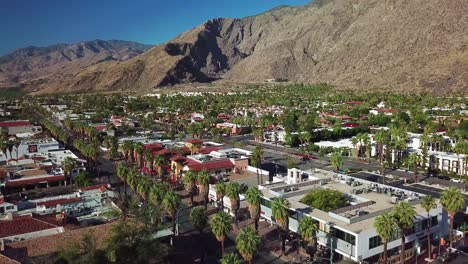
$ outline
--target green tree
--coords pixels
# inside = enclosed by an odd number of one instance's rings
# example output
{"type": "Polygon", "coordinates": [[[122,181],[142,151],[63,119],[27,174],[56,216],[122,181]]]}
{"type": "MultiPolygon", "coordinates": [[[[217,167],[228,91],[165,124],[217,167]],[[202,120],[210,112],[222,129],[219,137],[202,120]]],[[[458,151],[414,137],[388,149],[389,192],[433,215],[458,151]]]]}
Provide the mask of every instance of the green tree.
{"type": "Polygon", "coordinates": [[[313,219],[309,217],[303,217],[299,222],[298,231],[303,241],[303,246],[307,246],[313,239],[314,243],[314,249],[316,249],[316,233],[318,230],[318,222],[313,219]]]}
{"type": "Polygon", "coordinates": [[[280,230],[281,237],[282,243],[282,252],[284,255],[285,249],[285,241],[287,236],[289,232],[289,215],[288,210],[290,206],[290,205],[289,201],[282,197],[280,197],[273,200],[272,205],[272,215],[274,218],[280,230]]]}
{"type": "Polygon", "coordinates": [[[222,255],[224,255],[224,243],[226,238],[228,234],[232,229],[232,220],[231,216],[227,213],[223,211],[219,211],[212,219],[211,228],[213,233],[219,242],[221,243],[222,255]]]}
{"type": "Polygon", "coordinates": [[[334,152],[331,157],[331,162],[332,166],[336,168],[336,172],[339,172],[340,167],[343,166],[343,158],[340,152],[334,152]]]}
{"type": "Polygon", "coordinates": [[[411,153],[408,158],[408,163],[410,168],[411,167],[413,170],[414,182],[417,182],[418,170],[418,165],[420,161],[420,156],[416,153],[411,153]]]}
{"type": "Polygon", "coordinates": [[[180,196],[170,189],[169,191],[167,191],[163,199],[162,203],[165,210],[171,217],[172,219],[172,230],[174,234],[175,232],[175,223],[177,210],[179,206],[181,201],[180,196]]]}
{"type": "Polygon", "coordinates": [[[232,253],[227,253],[229,254],[224,255],[221,260],[221,264],[242,264],[242,262],[238,257],[236,254],[232,253]]]}
{"type": "Polygon", "coordinates": [[[199,173],[198,174],[198,181],[200,185],[200,194],[202,195],[205,208],[206,210],[207,208],[208,198],[209,190],[210,176],[207,171],[203,171],[199,173]]]}
{"type": "Polygon", "coordinates": [[[452,248],[453,234],[453,226],[455,214],[462,209],[465,205],[463,194],[458,190],[454,187],[450,187],[444,191],[443,190],[442,195],[440,200],[442,205],[447,211],[450,217],[450,245],[452,248]]]}
{"type": "Polygon", "coordinates": [[[405,261],[405,241],[406,235],[413,227],[415,222],[416,214],[415,208],[407,202],[401,202],[393,208],[392,213],[395,219],[396,223],[400,230],[401,234],[401,253],[400,258],[402,263],[406,262],[405,261]]]}
{"type": "Polygon", "coordinates": [[[427,214],[427,231],[428,251],[428,256],[431,257],[431,238],[430,240],[431,231],[430,233],[431,221],[430,212],[431,210],[436,208],[437,206],[436,200],[430,195],[428,195],[424,197],[421,203],[421,207],[424,208],[427,214]]]}
{"type": "Polygon", "coordinates": [[[261,146],[257,145],[258,146],[255,146],[251,160],[252,165],[255,167],[256,167],[257,177],[257,183],[258,185],[262,183],[262,176],[259,175],[259,169],[261,166],[262,162],[263,150],[261,146]]]}
{"type": "Polygon", "coordinates": [[[235,182],[231,182],[227,185],[226,190],[226,194],[230,200],[231,208],[232,211],[234,215],[234,219],[235,221],[236,227],[238,227],[237,216],[240,204],[240,195],[239,197],[240,191],[240,187],[239,183],[235,182]]]}
{"type": "Polygon", "coordinates": [[[221,182],[216,183],[215,188],[217,200],[221,202],[221,210],[224,210],[224,203],[223,199],[226,194],[226,186],[224,182],[220,181],[221,182]]]}
{"type": "Polygon", "coordinates": [[[71,185],[72,183],[73,185],[73,178],[71,174],[72,171],[75,167],[75,161],[70,157],[66,157],[62,163],[65,176],[66,179],[67,177],[71,185]]]}
{"type": "Polygon", "coordinates": [[[348,202],[346,195],[338,191],[331,189],[324,189],[320,188],[310,192],[303,197],[301,202],[310,206],[317,209],[328,212],[346,206],[348,202]]]}
{"type": "Polygon", "coordinates": [[[379,161],[380,167],[380,173],[382,176],[382,180],[385,185],[385,171],[384,152],[384,147],[387,146],[388,148],[388,144],[390,140],[390,135],[388,131],[383,129],[380,130],[375,133],[375,141],[377,142],[378,146],[379,161]]]}
{"type": "Polygon", "coordinates": [[[81,187],[85,187],[93,185],[93,183],[91,177],[87,171],[80,171],[76,177],[75,176],[75,181],[78,186],[81,187]]]}
{"type": "Polygon", "coordinates": [[[258,230],[258,222],[260,218],[260,205],[263,194],[257,187],[252,187],[247,190],[246,195],[246,199],[249,206],[249,210],[251,218],[252,219],[254,220],[255,230],[259,231],[258,230]]]}
{"type": "Polygon", "coordinates": [[[193,208],[192,209],[190,213],[190,220],[195,229],[201,234],[208,224],[208,218],[206,210],[202,207],[198,206],[193,208]]]}
{"type": "Polygon", "coordinates": [[[194,172],[190,171],[186,172],[183,179],[184,179],[184,184],[187,191],[189,192],[191,201],[191,205],[193,205],[193,198],[196,192],[196,188],[195,184],[197,177],[197,176],[194,172]]]}
{"type": "Polygon", "coordinates": [[[377,232],[381,238],[383,242],[384,246],[383,257],[383,263],[387,263],[387,246],[388,242],[392,239],[393,235],[398,227],[394,217],[389,213],[383,213],[383,214],[377,217],[376,218],[374,222],[374,226],[377,232]]]}
{"type": "Polygon", "coordinates": [[[237,237],[236,240],[236,244],[237,248],[242,256],[248,263],[252,263],[253,256],[255,255],[259,247],[261,242],[261,238],[259,234],[255,230],[250,227],[245,227],[240,233],[237,237]]]}

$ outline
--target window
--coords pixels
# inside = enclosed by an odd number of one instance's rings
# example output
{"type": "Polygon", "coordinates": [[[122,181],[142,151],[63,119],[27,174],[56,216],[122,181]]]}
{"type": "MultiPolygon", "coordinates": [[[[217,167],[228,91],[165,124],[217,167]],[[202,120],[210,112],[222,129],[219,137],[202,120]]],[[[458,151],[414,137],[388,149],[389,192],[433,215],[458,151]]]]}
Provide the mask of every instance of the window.
{"type": "Polygon", "coordinates": [[[14,206],[6,206],[6,210],[10,210],[14,209],[14,206]]]}
{"type": "Polygon", "coordinates": [[[353,235],[338,229],[334,229],[334,236],[337,238],[347,242],[353,245],[355,245],[355,236],[353,235]]]}
{"type": "Polygon", "coordinates": [[[264,198],[262,198],[261,201],[261,205],[265,206],[266,207],[271,208],[272,205],[271,204],[272,202],[271,201],[264,198]]]}
{"type": "Polygon", "coordinates": [[[369,249],[372,249],[377,247],[383,244],[380,236],[375,236],[370,238],[369,239],[369,249]]]}

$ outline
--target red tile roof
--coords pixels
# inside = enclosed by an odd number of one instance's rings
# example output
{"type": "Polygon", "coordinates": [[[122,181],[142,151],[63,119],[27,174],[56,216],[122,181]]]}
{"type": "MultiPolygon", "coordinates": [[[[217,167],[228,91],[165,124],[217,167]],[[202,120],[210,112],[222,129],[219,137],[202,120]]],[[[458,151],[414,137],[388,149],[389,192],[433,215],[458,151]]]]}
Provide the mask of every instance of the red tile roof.
{"type": "Polygon", "coordinates": [[[44,177],[38,178],[30,178],[22,180],[8,181],[5,183],[6,187],[16,187],[26,185],[34,184],[44,182],[54,182],[58,181],[65,180],[65,176],[61,175],[57,175],[55,176],[44,177]]]}
{"type": "Polygon", "coordinates": [[[220,147],[204,147],[206,148],[202,148],[199,152],[202,154],[208,154],[212,152],[213,151],[217,151],[221,149],[220,147]]]}
{"type": "Polygon", "coordinates": [[[8,237],[17,235],[30,233],[48,229],[56,228],[57,226],[34,218],[30,215],[23,216],[18,216],[13,218],[13,220],[0,220],[0,238],[8,237]]]}
{"type": "Polygon", "coordinates": [[[343,124],[343,127],[358,127],[361,125],[358,123],[346,122],[348,123],[343,124]]]}
{"type": "Polygon", "coordinates": [[[0,197],[0,204],[4,203],[5,201],[4,197],[2,194],[0,197]]]}
{"type": "Polygon", "coordinates": [[[187,158],[179,154],[170,158],[171,161],[185,161],[186,159],[187,158]]]}
{"type": "Polygon", "coordinates": [[[146,149],[159,150],[163,148],[164,148],[162,144],[158,143],[152,143],[150,144],[144,144],[144,146],[146,149]]]}
{"type": "Polygon", "coordinates": [[[32,124],[28,121],[3,121],[5,122],[0,122],[0,127],[8,127],[25,126],[29,126],[32,124]]]}
{"type": "Polygon", "coordinates": [[[15,260],[4,255],[0,254],[0,263],[3,264],[21,264],[21,263],[15,260]]]}
{"type": "Polygon", "coordinates": [[[99,184],[101,185],[96,185],[80,188],[80,189],[82,192],[87,191],[95,190],[100,189],[102,193],[107,191],[107,187],[105,185],[99,184]]]}
{"type": "Polygon", "coordinates": [[[199,143],[203,143],[203,141],[199,139],[193,138],[189,140],[186,141],[189,143],[195,144],[199,143]]]}
{"type": "Polygon", "coordinates": [[[213,170],[222,169],[233,168],[234,164],[229,160],[225,159],[221,160],[218,160],[201,163],[195,162],[197,163],[192,163],[188,164],[189,169],[196,172],[201,171],[208,170],[206,171],[213,170]]]}
{"type": "Polygon", "coordinates": [[[377,111],[380,113],[395,113],[396,111],[396,109],[378,109],[377,111]]]}
{"type": "Polygon", "coordinates": [[[65,204],[76,203],[82,200],[81,199],[80,197],[76,197],[74,198],[68,198],[53,200],[46,201],[37,203],[36,205],[41,206],[51,207],[53,206],[65,204]]]}

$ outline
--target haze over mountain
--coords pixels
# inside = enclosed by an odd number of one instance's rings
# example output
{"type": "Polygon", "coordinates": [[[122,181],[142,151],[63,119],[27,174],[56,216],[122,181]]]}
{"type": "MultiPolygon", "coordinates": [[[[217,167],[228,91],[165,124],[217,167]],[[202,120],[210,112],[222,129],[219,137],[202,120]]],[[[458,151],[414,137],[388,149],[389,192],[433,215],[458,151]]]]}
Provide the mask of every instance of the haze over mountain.
{"type": "Polygon", "coordinates": [[[259,82],[274,78],[280,78],[302,82],[328,82],[338,87],[370,90],[376,88],[410,91],[424,90],[439,93],[448,93],[452,91],[468,91],[468,5],[466,0],[318,0],[308,5],[300,7],[280,7],[262,14],[242,19],[222,18],[212,19],[164,44],[153,47],[140,55],[144,48],[115,48],[99,56],[90,48],[82,47],[83,51],[64,53],[50,47],[37,52],[41,56],[25,56],[21,50],[0,58],[0,82],[4,86],[23,84],[29,90],[39,89],[44,92],[87,90],[136,90],[189,82],[207,82],[220,79],[236,82],[259,82]]]}

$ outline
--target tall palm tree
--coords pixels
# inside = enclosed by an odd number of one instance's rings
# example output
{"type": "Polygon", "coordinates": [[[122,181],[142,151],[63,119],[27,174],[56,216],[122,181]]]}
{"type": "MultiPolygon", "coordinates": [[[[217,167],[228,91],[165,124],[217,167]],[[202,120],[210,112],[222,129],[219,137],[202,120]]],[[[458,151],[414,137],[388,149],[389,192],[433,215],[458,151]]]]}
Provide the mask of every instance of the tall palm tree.
{"type": "Polygon", "coordinates": [[[139,166],[141,169],[144,165],[144,156],[145,148],[142,142],[136,142],[134,148],[135,151],[138,155],[138,160],[139,166]]]}
{"type": "Polygon", "coordinates": [[[190,220],[194,228],[199,231],[200,235],[208,224],[208,218],[206,210],[202,207],[200,206],[196,206],[198,207],[193,208],[190,213],[190,220]]]}
{"type": "Polygon", "coordinates": [[[73,185],[73,181],[71,173],[75,166],[75,161],[70,157],[66,157],[63,162],[63,168],[65,176],[66,179],[67,177],[71,185],[72,183],[73,185]]]}
{"type": "Polygon", "coordinates": [[[203,171],[199,173],[198,174],[198,181],[200,185],[200,194],[201,194],[203,198],[205,210],[207,207],[208,196],[209,190],[210,176],[207,171],[203,171]]]}
{"type": "Polygon", "coordinates": [[[314,241],[314,248],[316,248],[316,233],[318,229],[318,226],[317,221],[309,217],[303,217],[299,222],[298,231],[300,235],[302,240],[308,245],[313,239],[314,241]]]}
{"type": "Polygon", "coordinates": [[[148,200],[153,183],[149,178],[145,177],[141,177],[137,184],[137,191],[142,197],[146,202],[148,200]]]}
{"type": "Polygon", "coordinates": [[[127,162],[129,161],[130,151],[133,146],[133,142],[128,140],[127,140],[123,142],[121,148],[124,154],[124,157],[127,162]]]}
{"type": "Polygon", "coordinates": [[[226,194],[226,186],[224,182],[220,181],[215,185],[215,189],[218,202],[219,201],[221,201],[221,210],[224,210],[224,203],[223,199],[226,194]]]}
{"type": "Polygon", "coordinates": [[[442,192],[441,201],[442,206],[447,210],[450,217],[450,245],[452,248],[453,234],[453,226],[455,214],[465,206],[464,198],[462,193],[454,187],[449,187],[449,188],[445,190],[442,192]]]}
{"type": "Polygon", "coordinates": [[[254,167],[256,167],[257,177],[257,184],[261,184],[262,182],[262,178],[259,174],[259,170],[261,167],[263,152],[263,150],[261,146],[257,145],[257,147],[256,145],[252,154],[251,162],[254,167]]]}
{"type": "Polygon", "coordinates": [[[154,155],[152,150],[150,149],[146,149],[144,154],[145,156],[146,166],[150,175],[151,175],[154,169],[154,155]]]}
{"type": "Polygon", "coordinates": [[[162,179],[163,179],[164,173],[164,168],[167,162],[166,157],[162,155],[158,155],[155,159],[154,161],[158,169],[158,176],[162,179]]]}
{"type": "Polygon", "coordinates": [[[128,179],[127,179],[129,171],[127,165],[122,162],[123,163],[119,163],[117,169],[117,176],[123,181],[124,189],[124,194],[126,198],[127,196],[127,183],[128,179]]]}
{"type": "Polygon", "coordinates": [[[354,147],[356,154],[356,158],[359,158],[360,152],[360,145],[359,147],[360,141],[358,136],[360,135],[358,135],[354,137],[351,140],[351,142],[354,147]]]}
{"type": "Polygon", "coordinates": [[[249,264],[252,263],[253,256],[255,255],[259,247],[261,242],[261,238],[257,231],[256,231],[250,227],[245,227],[240,233],[237,237],[236,240],[236,244],[237,248],[242,256],[249,264]]]}
{"type": "Polygon", "coordinates": [[[231,209],[234,215],[234,219],[235,221],[236,227],[238,227],[237,216],[240,204],[240,196],[239,198],[240,191],[240,187],[239,183],[235,182],[231,182],[227,185],[226,189],[226,193],[229,199],[230,199],[231,209]]]}
{"type": "Polygon", "coordinates": [[[436,200],[430,195],[428,195],[424,197],[421,203],[422,208],[424,208],[427,213],[427,231],[428,251],[428,257],[431,258],[431,246],[430,233],[431,221],[430,214],[429,214],[431,210],[436,208],[437,206],[436,200]]]}
{"type": "Polygon", "coordinates": [[[385,184],[385,172],[384,153],[384,147],[386,144],[387,146],[390,139],[390,136],[388,131],[382,129],[378,131],[377,131],[375,135],[375,140],[378,144],[379,159],[380,167],[380,173],[382,176],[383,183],[385,184]]]}
{"type": "Polygon", "coordinates": [[[152,203],[156,206],[160,206],[161,205],[165,195],[169,188],[167,188],[167,185],[161,184],[153,184],[150,190],[149,194],[149,198],[152,203]]]}
{"type": "Polygon", "coordinates": [[[284,198],[280,197],[273,200],[272,205],[272,215],[276,221],[276,224],[279,226],[280,230],[281,237],[282,243],[282,252],[284,255],[285,249],[285,242],[287,235],[289,232],[289,215],[288,210],[290,206],[290,202],[284,198]]]}
{"type": "Polygon", "coordinates": [[[191,200],[191,205],[193,205],[193,199],[194,195],[196,192],[196,188],[195,184],[197,177],[197,175],[192,171],[187,171],[184,176],[184,184],[187,191],[189,192],[191,200]]]}
{"type": "Polygon", "coordinates": [[[416,183],[417,181],[418,171],[418,165],[420,161],[420,156],[416,153],[411,153],[408,158],[408,163],[410,168],[411,167],[413,170],[414,182],[416,183]]]}
{"type": "Polygon", "coordinates": [[[383,263],[386,264],[387,262],[387,245],[388,243],[392,238],[395,231],[398,227],[397,226],[396,220],[391,214],[387,212],[388,213],[384,213],[376,218],[374,222],[374,227],[381,238],[384,244],[383,259],[383,263]]]}
{"type": "Polygon", "coordinates": [[[181,201],[180,196],[173,191],[172,190],[168,190],[163,199],[162,203],[165,210],[171,217],[172,219],[172,232],[175,233],[175,225],[177,209],[178,208],[181,201]]]}
{"type": "Polygon", "coordinates": [[[221,260],[221,264],[242,264],[242,262],[235,253],[229,253],[225,255],[224,255],[221,260]]]}
{"type": "Polygon", "coordinates": [[[393,208],[392,213],[400,230],[401,234],[401,256],[400,254],[401,263],[405,263],[405,240],[407,232],[413,228],[416,216],[416,212],[413,206],[407,202],[401,202],[393,208]]]}
{"type": "Polygon", "coordinates": [[[259,231],[258,230],[258,222],[260,218],[260,205],[263,194],[257,187],[252,187],[247,190],[246,195],[246,199],[249,206],[250,215],[252,220],[254,220],[255,230],[259,231]]]}
{"type": "Polygon", "coordinates": [[[232,220],[231,216],[227,213],[223,211],[219,211],[212,219],[211,228],[213,233],[216,237],[219,242],[221,243],[222,255],[224,255],[224,243],[228,232],[232,230],[232,220]]]}

